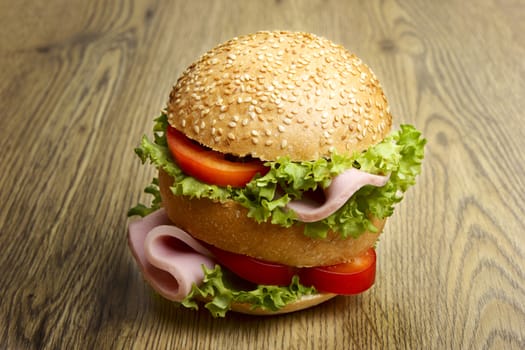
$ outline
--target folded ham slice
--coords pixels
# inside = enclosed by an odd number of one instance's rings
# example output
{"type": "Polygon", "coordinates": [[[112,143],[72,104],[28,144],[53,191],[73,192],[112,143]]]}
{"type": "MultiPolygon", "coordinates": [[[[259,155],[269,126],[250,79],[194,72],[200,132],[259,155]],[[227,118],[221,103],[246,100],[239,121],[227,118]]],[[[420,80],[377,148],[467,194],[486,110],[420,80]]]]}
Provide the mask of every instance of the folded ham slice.
{"type": "Polygon", "coordinates": [[[352,195],[365,185],[371,185],[381,187],[387,183],[389,176],[374,175],[354,168],[345,171],[333,179],[329,187],[325,189],[325,203],[320,203],[306,198],[292,201],[287,204],[287,208],[293,210],[300,221],[305,222],[314,222],[319,221],[331,215],[344,205],[352,195]]]}
{"type": "Polygon", "coordinates": [[[167,299],[180,302],[190,293],[193,283],[200,285],[204,277],[202,265],[212,268],[215,264],[209,251],[201,244],[184,231],[170,224],[163,208],[145,217],[129,224],[129,244],[134,256],[142,271],[145,278],[156,291],[167,299]]]}

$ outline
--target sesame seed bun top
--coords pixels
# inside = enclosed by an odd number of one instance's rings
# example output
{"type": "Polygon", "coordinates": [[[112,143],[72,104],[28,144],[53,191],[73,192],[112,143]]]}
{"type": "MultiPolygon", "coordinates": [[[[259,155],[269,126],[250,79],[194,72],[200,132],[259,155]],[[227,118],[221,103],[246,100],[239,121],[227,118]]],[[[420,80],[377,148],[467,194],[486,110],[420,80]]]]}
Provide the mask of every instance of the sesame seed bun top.
{"type": "Polygon", "coordinates": [[[357,57],[342,47],[326,39],[308,33],[275,31],[271,32],[261,32],[232,39],[207,52],[185,70],[172,90],[167,108],[169,123],[192,139],[215,150],[240,156],[250,155],[263,160],[275,160],[280,156],[286,155],[292,160],[313,160],[329,156],[334,149],[339,153],[350,153],[363,150],[381,141],[389,131],[392,123],[387,101],[376,75],[357,57]]]}

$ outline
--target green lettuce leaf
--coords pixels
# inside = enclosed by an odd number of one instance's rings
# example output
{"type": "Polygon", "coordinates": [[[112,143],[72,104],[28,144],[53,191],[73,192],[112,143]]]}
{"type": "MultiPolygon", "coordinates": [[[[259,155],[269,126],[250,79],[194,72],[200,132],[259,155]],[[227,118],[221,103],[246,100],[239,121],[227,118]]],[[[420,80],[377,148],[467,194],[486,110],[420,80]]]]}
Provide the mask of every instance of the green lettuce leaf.
{"type": "Polygon", "coordinates": [[[245,303],[250,304],[252,309],[259,309],[273,311],[277,311],[286,305],[299,299],[303,296],[317,293],[315,288],[301,285],[297,276],[293,277],[290,285],[283,287],[264,285],[249,285],[244,281],[237,277],[227,270],[224,270],[217,264],[214,269],[209,269],[205,266],[202,267],[205,275],[203,282],[200,286],[194,285],[190,293],[181,303],[182,306],[193,309],[198,309],[200,301],[204,299],[208,300],[204,305],[214,317],[224,317],[230,309],[232,303],[245,303]]]}
{"type": "Polygon", "coordinates": [[[144,189],[144,192],[152,195],[153,197],[149,206],[147,206],[141,203],[137,204],[136,206],[129,209],[127,215],[130,216],[135,216],[137,215],[143,217],[155,211],[160,208],[161,204],[161,200],[158,179],[154,178],[151,184],[144,189]]]}
{"type": "MultiPolygon", "coordinates": [[[[195,198],[207,198],[219,201],[234,200],[248,209],[248,216],[259,222],[268,222],[288,227],[298,222],[293,212],[285,208],[289,201],[302,198],[303,192],[328,187],[332,178],[349,168],[354,167],[373,174],[390,174],[390,179],[384,187],[365,186],[355,193],[345,205],[336,212],[323,220],[305,225],[304,235],[316,238],[324,238],[330,230],[337,232],[343,237],[357,237],[367,230],[376,231],[370,220],[371,215],[381,219],[393,215],[394,205],[402,200],[404,192],[415,183],[416,176],[420,173],[426,139],[422,138],[420,132],[410,125],[401,125],[399,130],[393,132],[382,141],[363,152],[357,152],[351,155],[333,153],[329,159],[295,162],[286,157],[282,157],[273,162],[264,163],[271,169],[265,176],[257,176],[243,188],[221,187],[204,183],[183,173],[173,160],[168,149],[164,133],[168,124],[166,115],[162,114],[154,122],[154,140],[150,141],[145,135],[142,139],[140,145],[135,151],[143,162],[149,161],[157,167],[164,170],[176,180],[171,189],[175,195],[183,195],[195,198]]],[[[132,212],[146,211],[143,207],[132,212]]]]}

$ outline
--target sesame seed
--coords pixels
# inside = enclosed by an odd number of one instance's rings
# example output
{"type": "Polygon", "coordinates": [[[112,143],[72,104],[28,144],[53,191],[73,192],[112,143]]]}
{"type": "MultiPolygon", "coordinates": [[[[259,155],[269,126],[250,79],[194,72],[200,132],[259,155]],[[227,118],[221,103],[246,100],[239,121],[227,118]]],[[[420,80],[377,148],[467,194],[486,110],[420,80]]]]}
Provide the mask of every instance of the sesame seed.
{"type": "Polygon", "coordinates": [[[227,134],[228,139],[233,140],[237,139],[236,138],[236,136],[232,133],[231,132],[227,134]]]}

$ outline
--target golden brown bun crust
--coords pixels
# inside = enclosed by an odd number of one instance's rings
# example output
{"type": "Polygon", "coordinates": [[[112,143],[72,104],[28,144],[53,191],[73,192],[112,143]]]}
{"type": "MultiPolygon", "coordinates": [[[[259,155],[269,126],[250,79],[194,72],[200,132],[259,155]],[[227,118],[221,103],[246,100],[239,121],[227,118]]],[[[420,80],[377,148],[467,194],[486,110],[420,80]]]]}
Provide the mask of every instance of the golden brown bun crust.
{"type": "Polygon", "coordinates": [[[289,313],[309,308],[317,305],[327,301],[337,296],[336,294],[324,293],[318,293],[320,294],[307,295],[296,301],[289,304],[282,308],[277,311],[273,311],[260,309],[252,309],[252,304],[247,304],[235,303],[231,305],[231,310],[237,312],[252,315],[262,316],[266,316],[289,313]]]}
{"type": "MultiPolygon", "coordinates": [[[[247,209],[232,200],[222,204],[208,199],[191,199],[185,196],[174,196],[170,190],[173,180],[168,174],[160,169],[159,174],[159,183],[162,202],[171,221],[177,226],[183,229],[196,238],[227,251],[248,255],[263,260],[293,266],[303,267],[332,265],[348,261],[375,244],[379,233],[366,232],[356,239],[350,238],[343,240],[335,233],[330,233],[328,239],[314,239],[307,237],[303,234],[303,225],[295,225],[290,228],[286,228],[268,223],[259,224],[247,216],[247,209]]],[[[374,224],[380,232],[384,225],[385,221],[374,220],[374,224]]]]}
{"type": "MultiPolygon", "coordinates": [[[[313,307],[329,300],[337,296],[337,294],[327,293],[316,293],[318,294],[306,295],[294,302],[288,304],[282,308],[276,311],[267,310],[259,308],[252,309],[253,304],[243,303],[232,303],[230,310],[236,312],[250,315],[263,316],[269,316],[289,313],[302,310],[313,307]]],[[[203,302],[208,302],[210,299],[203,298],[199,300],[203,302]]]]}
{"type": "Polygon", "coordinates": [[[167,108],[169,123],[192,139],[215,150],[240,156],[250,155],[265,160],[275,160],[282,155],[287,155],[292,160],[313,160],[329,156],[334,149],[339,153],[350,153],[363,150],[383,139],[389,131],[392,123],[388,105],[382,89],[374,73],[360,59],[343,48],[326,39],[308,33],[290,32],[259,32],[254,34],[238,37],[224,43],[206,53],[186,70],[178,80],[171,93],[167,108]]]}

